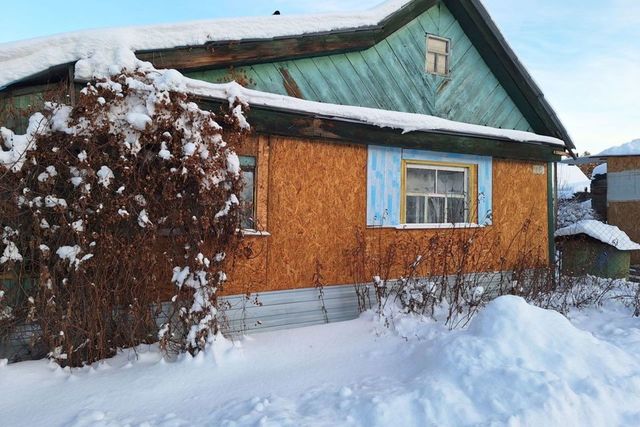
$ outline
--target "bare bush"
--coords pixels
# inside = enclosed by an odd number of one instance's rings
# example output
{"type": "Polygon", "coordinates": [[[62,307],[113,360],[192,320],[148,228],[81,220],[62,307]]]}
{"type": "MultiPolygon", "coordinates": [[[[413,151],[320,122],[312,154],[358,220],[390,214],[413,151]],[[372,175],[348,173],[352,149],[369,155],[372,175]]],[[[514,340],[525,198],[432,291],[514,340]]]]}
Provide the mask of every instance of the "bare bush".
{"type": "Polygon", "coordinates": [[[477,311],[497,295],[516,294],[530,296],[553,289],[545,250],[541,246],[529,244],[541,230],[533,225],[531,220],[526,220],[510,239],[506,240],[493,228],[467,226],[433,230],[428,237],[419,237],[415,234],[393,234],[381,228],[372,231],[378,233],[376,237],[367,241],[360,232],[356,232],[356,246],[345,253],[348,263],[352,268],[354,283],[358,283],[356,290],[361,310],[369,308],[362,304],[364,289],[373,288],[376,302],[375,309],[381,315],[385,315],[388,303],[399,304],[405,312],[433,317],[437,307],[446,307],[446,323],[451,329],[466,325],[477,311]],[[527,284],[535,282],[535,286],[518,287],[527,275],[527,284]],[[501,254],[495,254],[495,248],[501,248],[501,254]]]}
{"type": "Polygon", "coordinates": [[[81,92],[74,107],[49,103],[41,114],[32,115],[27,135],[16,135],[2,127],[3,150],[0,157],[0,220],[4,229],[3,244],[9,256],[0,261],[1,272],[14,276],[16,285],[0,299],[0,311],[10,314],[0,321],[0,335],[5,335],[19,321],[35,322],[41,330],[39,337],[51,358],[74,367],[111,356],[118,348],[160,340],[166,350],[198,352],[217,331],[217,296],[226,279],[223,269],[226,254],[233,251],[237,241],[237,197],[241,188],[239,162],[234,150],[243,133],[242,105],[230,105],[230,112],[217,115],[199,109],[184,93],[167,90],[158,83],[159,72],[134,71],[90,83],[81,92]],[[172,298],[173,308],[158,337],[156,319],[162,302],[172,298]]]}

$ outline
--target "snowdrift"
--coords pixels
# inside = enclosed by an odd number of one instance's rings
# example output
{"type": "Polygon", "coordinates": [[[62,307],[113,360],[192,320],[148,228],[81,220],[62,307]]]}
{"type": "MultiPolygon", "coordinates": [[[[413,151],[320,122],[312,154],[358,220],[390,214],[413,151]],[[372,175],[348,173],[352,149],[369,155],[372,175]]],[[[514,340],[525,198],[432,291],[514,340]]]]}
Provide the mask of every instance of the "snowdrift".
{"type": "MultiPolygon", "coordinates": [[[[233,344],[222,339],[195,359],[186,357],[174,363],[163,362],[155,348],[139,348],[137,361],[128,351],[104,363],[69,372],[43,361],[22,363],[0,367],[0,390],[6,398],[0,401],[4,425],[117,425],[139,424],[171,426],[194,425],[334,426],[443,425],[575,425],[586,426],[637,425],[640,418],[640,331],[636,320],[625,315],[631,346],[625,348],[580,329],[558,313],[529,306],[522,298],[506,296],[494,300],[477,316],[466,330],[449,332],[439,322],[400,315],[393,319],[394,328],[388,329],[370,313],[354,321],[256,335],[233,344]]],[[[609,312],[593,312],[603,326],[615,327],[617,321],[609,312]]],[[[617,334],[597,333],[605,337],[617,334]]]]}

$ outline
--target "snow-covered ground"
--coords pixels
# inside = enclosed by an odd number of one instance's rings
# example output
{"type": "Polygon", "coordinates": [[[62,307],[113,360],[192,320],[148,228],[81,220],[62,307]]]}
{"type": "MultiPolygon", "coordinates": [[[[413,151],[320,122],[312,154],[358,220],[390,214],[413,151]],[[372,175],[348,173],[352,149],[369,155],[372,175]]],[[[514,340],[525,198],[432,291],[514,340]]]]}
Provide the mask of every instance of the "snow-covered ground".
{"type": "Polygon", "coordinates": [[[571,198],[577,192],[589,191],[590,187],[590,180],[577,166],[561,163],[557,163],[557,187],[560,198],[565,199],[571,198]]]}
{"type": "Polygon", "coordinates": [[[570,313],[571,322],[556,312],[533,307],[520,298],[506,296],[491,302],[465,330],[449,331],[439,322],[399,316],[388,329],[370,312],[353,321],[256,335],[234,343],[220,340],[205,354],[172,362],[163,361],[154,345],[139,347],[136,356],[131,350],[103,363],[70,372],[46,361],[24,362],[0,367],[0,413],[3,426],[90,426],[159,426],[207,425],[226,426],[296,426],[531,425],[591,426],[640,425],[640,320],[632,317],[630,310],[610,302],[603,308],[570,313]]]}

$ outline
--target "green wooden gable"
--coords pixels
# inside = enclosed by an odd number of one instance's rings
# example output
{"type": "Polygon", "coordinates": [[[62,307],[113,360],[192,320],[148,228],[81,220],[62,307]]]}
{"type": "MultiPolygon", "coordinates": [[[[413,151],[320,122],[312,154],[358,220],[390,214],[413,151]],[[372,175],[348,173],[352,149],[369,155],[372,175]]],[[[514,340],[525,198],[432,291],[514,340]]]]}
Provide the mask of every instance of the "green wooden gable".
{"type": "Polygon", "coordinates": [[[529,131],[533,130],[521,112],[494,75],[445,4],[439,3],[424,12],[395,32],[366,50],[322,56],[187,73],[192,78],[218,83],[234,80],[254,89],[316,101],[432,115],[458,121],[495,127],[529,131]],[[451,53],[450,74],[447,78],[425,73],[426,34],[433,34],[451,39],[451,53]]]}

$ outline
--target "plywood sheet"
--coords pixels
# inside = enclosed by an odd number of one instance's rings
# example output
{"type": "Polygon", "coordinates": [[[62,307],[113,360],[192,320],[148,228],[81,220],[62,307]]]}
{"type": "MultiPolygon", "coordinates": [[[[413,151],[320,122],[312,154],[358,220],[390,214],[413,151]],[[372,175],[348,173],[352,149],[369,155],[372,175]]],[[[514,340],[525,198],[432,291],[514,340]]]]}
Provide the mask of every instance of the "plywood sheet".
{"type": "Polygon", "coordinates": [[[630,170],[636,170],[640,169],[640,156],[626,156],[622,157],[611,157],[607,159],[607,173],[616,172],[622,172],[630,170]]]}
{"type": "Polygon", "coordinates": [[[524,253],[528,260],[547,261],[547,174],[535,175],[533,166],[541,164],[493,159],[493,225],[487,228],[460,230],[398,230],[391,228],[366,228],[366,180],[367,150],[365,146],[327,143],[322,141],[271,137],[260,143],[268,151],[267,172],[268,178],[267,195],[258,194],[259,203],[266,204],[269,237],[246,238],[251,242],[254,256],[245,266],[241,260],[237,261],[227,293],[249,289],[254,292],[308,287],[314,285],[314,275],[319,267],[324,285],[344,284],[370,280],[375,273],[397,278],[404,273],[417,254],[427,256],[421,267],[421,274],[454,274],[459,267],[468,272],[481,266],[487,270],[510,269],[524,253]]]}

